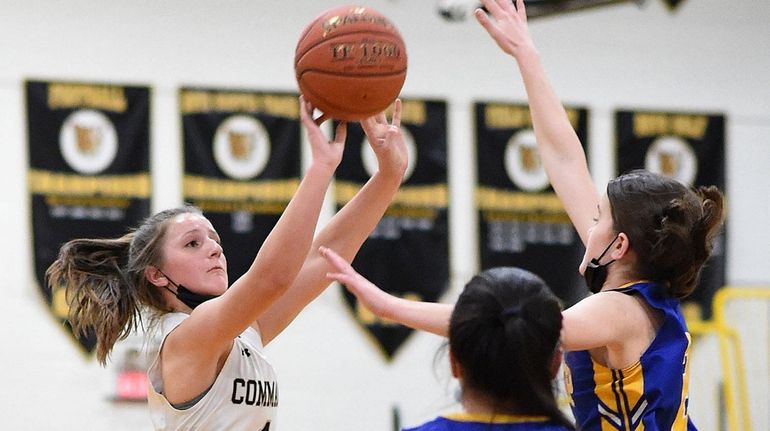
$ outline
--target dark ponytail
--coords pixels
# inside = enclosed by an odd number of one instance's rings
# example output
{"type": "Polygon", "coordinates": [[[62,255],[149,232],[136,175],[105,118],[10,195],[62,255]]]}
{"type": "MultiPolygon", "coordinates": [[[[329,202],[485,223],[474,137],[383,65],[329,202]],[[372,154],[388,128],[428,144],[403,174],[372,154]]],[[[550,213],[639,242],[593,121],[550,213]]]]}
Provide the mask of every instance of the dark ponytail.
{"type": "Polygon", "coordinates": [[[723,224],[724,200],[722,193],[715,187],[688,188],[674,179],[644,171],[633,171],[609,182],[607,192],[612,210],[613,222],[616,231],[626,233],[638,259],[635,270],[639,278],[664,282],[671,296],[681,298],[688,296],[697,286],[701,270],[713,251],[713,242],[723,224]]]}
{"type": "Polygon", "coordinates": [[[556,398],[551,365],[557,352],[562,320],[560,302],[541,279],[530,272],[518,268],[502,267],[487,270],[472,278],[457,301],[450,320],[449,337],[450,350],[457,363],[462,367],[465,387],[486,394],[496,402],[495,410],[501,413],[546,416],[571,429],[575,427],[559,408],[556,398]]]}

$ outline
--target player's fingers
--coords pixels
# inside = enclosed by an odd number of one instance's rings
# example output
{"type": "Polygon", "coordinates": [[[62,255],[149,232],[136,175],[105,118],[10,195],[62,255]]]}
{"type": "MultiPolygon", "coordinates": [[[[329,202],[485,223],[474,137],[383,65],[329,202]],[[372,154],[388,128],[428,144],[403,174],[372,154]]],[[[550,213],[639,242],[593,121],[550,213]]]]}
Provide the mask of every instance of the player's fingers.
{"type": "Polygon", "coordinates": [[[337,143],[344,143],[346,139],[347,131],[347,123],[346,121],[342,121],[337,124],[337,125],[335,133],[335,137],[334,141],[337,143]]]}
{"type": "Polygon", "coordinates": [[[394,110],[392,118],[392,125],[398,127],[400,127],[401,116],[402,110],[402,103],[399,97],[395,101],[395,103],[394,110]]]}
{"type": "Polygon", "coordinates": [[[499,5],[503,11],[505,11],[508,15],[515,16],[517,13],[517,9],[516,2],[519,0],[496,0],[499,5]]]}
{"type": "Polygon", "coordinates": [[[303,121],[307,119],[308,115],[307,103],[302,95],[299,96],[300,110],[300,116],[303,121]]]}
{"type": "Polygon", "coordinates": [[[343,273],[337,272],[327,272],[325,276],[330,279],[336,280],[342,282],[341,279],[345,278],[347,276],[343,273]]]}
{"type": "Polygon", "coordinates": [[[320,246],[319,249],[320,254],[330,263],[340,271],[344,271],[346,268],[350,267],[349,263],[340,256],[335,252],[329,248],[324,246],[320,246]]]}
{"type": "Polygon", "coordinates": [[[329,117],[328,114],[322,112],[321,115],[313,120],[315,124],[319,126],[325,122],[329,117]]]}
{"type": "Polygon", "coordinates": [[[377,124],[375,117],[368,117],[365,119],[360,121],[360,123],[365,132],[367,136],[371,136],[375,133],[377,124]]]}
{"type": "Polygon", "coordinates": [[[326,272],[326,278],[337,281],[339,283],[345,286],[349,291],[355,295],[357,295],[357,289],[356,291],[357,286],[355,284],[354,277],[350,275],[342,273],[326,272]]]}
{"type": "Polygon", "coordinates": [[[477,20],[488,33],[496,40],[500,32],[492,21],[486,13],[481,9],[477,9],[473,12],[477,20]]]}
{"type": "Polygon", "coordinates": [[[399,129],[394,126],[390,126],[386,132],[385,138],[383,143],[387,143],[388,144],[386,148],[391,148],[392,146],[391,144],[401,137],[400,129],[399,129]]]}
{"type": "Polygon", "coordinates": [[[503,9],[501,7],[496,0],[481,0],[484,6],[496,19],[504,13],[503,9]]]}
{"type": "Polygon", "coordinates": [[[516,0],[516,9],[518,14],[522,19],[526,21],[527,18],[526,13],[526,8],[524,0],[516,0]]]}

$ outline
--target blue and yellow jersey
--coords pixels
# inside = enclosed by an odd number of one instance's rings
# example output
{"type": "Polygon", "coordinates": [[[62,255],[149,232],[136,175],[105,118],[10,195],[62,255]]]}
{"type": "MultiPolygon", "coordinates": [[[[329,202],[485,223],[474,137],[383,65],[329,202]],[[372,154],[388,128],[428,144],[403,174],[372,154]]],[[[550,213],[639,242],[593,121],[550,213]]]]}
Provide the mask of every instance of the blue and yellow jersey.
{"type": "Polygon", "coordinates": [[[565,356],[565,382],[576,424],[581,430],[622,431],[662,430],[683,431],[696,429],[689,419],[687,410],[689,373],[688,358],[691,346],[691,339],[679,307],[679,301],[666,295],[659,284],[647,282],[641,282],[616,290],[628,294],[641,295],[651,307],[663,313],[664,317],[655,338],[637,363],[623,369],[610,369],[593,361],[588,351],[568,352],[565,356]]]}
{"type": "Polygon", "coordinates": [[[500,414],[492,416],[486,415],[477,415],[466,413],[458,413],[444,416],[440,416],[433,420],[414,428],[405,429],[402,431],[564,431],[569,429],[545,416],[533,416],[511,415],[500,414]]]}

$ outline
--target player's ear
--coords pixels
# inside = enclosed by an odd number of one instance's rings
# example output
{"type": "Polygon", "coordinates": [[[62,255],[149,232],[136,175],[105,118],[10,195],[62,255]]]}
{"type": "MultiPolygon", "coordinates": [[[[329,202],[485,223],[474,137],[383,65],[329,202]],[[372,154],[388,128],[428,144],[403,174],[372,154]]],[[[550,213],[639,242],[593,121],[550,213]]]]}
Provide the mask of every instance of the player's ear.
{"type": "Polygon", "coordinates": [[[628,253],[631,249],[630,238],[623,232],[618,233],[616,242],[612,249],[611,256],[614,260],[620,259],[628,253]]]}
{"type": "Polygon", "coordinates": [[[459,380],[463,379],[463,371],[461,365],[458,363],[450,349],[449,354],[450,365],[453,377],[459,380]]]}
{"type": "Polygon", "coordinates": [[[168,280],[166,276],[159,269],[152,265],[148,265],[144,270],[144,274],[146,279],[152,284],[158,287],[162,287],[168,285],[168,280]]]}

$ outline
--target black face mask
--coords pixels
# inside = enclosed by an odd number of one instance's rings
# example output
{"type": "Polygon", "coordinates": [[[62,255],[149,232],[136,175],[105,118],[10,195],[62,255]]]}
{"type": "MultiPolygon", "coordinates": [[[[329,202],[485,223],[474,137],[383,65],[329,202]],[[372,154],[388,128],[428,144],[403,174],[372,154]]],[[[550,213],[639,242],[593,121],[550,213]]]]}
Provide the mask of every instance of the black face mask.
{"type": "Polygon", "coordinates": [[[169,281],[173,285],[176,287],[176,292],[173,291],[166,286],[163,286],[176,295],[176,297],[185,304],[192,309],[194,309],[199,305],[211,299],[218,297],[217,295],[206,295],[193,292],[181,285],[176,283],[168,277],[165,273],[161,272],[169,281]]]}
{"type": "Polygon", "coordinates": [[[614,259],[604,264],[600,264],[600,260],[608,251],[620,235],[617,235],[605,249],[598,258],[592,259],[587,265],[583,275],[589,290],[593,293],[598,293],[602,288],[607,276],[607,266],[608,266],[615,261],[614,259]]]}

